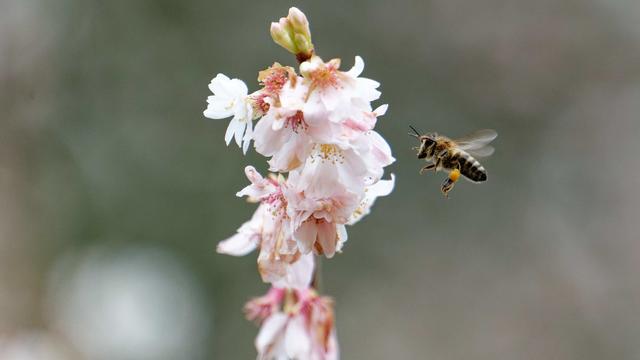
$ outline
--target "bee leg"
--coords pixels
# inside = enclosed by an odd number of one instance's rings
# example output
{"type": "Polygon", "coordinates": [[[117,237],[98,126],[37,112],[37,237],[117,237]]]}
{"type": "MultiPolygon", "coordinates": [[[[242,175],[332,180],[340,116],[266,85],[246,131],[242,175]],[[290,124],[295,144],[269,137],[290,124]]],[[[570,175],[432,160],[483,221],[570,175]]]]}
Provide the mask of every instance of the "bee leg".
{"type": "Polygon", "coordinates": [[[428,171],[429,170],[437,168],[435,164],[429,164],[421,168],[419,173],[422,174],[423,174],[424,171],[428,171]]]}
{"type": "Polygon", "coordinates": [[[445,197],[446,198],[448,198],[448,194],[453,188],[455,184],[454,180],[453,182],[448,176],[443,182],[441,186],[441,191],[445,197]]]}
{"type": "Polygon", "coordinates": [[[434,172],[436,172],[438,167],[441,163],[443,158],[447,155],[448,151],[447,149],[443,150],[439,153],[436,156],[436,160],[435,165],[434,172]]]}
{"type": "Polygon", "coordinates": [[[434,167],[433,166],[434,173],[437,172],[437,169],[441,162],[441,158],[438,157],[435,162],[434,167]]]}
{"type": "Polygon", "coordinates": [[[460,176],[461,175],[459,169],[455,169],[450,172],[448,177],[444,180],[441,186],[441,190],[443,194],[446,198],[448,198],[448,194],[453,188],[455,184],[458,180],[460,176]]]}

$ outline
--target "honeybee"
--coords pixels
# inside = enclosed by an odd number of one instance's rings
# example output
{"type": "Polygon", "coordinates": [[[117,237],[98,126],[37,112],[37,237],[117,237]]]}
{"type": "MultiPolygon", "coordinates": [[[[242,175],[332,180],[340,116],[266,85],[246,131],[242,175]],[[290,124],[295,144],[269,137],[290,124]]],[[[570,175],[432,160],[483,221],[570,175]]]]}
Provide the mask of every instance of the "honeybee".
{"type": "Polygon", "coordinates": [[[488,144],[497,137],[497,133],[490,129],[479,130],[462,138],[452,140],[444,136],[433,133],[421,135],[414,127],[410,126],[415,134],[409,133],[420,141],[420,146],[414,148],[419,159],[424,159],[429,163],[420,170],[420,174],[429,170],[437,171],[444,170],[450,172],[441,185],[441,190],[446,198],[461,175],[475,183],[487,181],[487,173],[484,167],[474,157],[488,157],[494,152],[494,148],[488,144]]]}

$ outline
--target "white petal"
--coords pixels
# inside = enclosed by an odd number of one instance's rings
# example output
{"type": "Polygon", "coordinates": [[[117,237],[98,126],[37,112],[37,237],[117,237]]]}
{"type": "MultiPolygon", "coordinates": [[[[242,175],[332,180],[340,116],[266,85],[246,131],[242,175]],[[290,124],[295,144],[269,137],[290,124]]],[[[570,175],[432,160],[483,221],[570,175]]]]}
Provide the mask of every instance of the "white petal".
{"type": "Polygon", "coordinates": [[[212,119],[223,119],[231,116],[234,114],[230,111],[226,110],[221,110],[213,108],[207,108],[207,109],[203,111],[203,115],[207,118],[212,119]]]}
{"type": "Polygon", "coordinates": [[[359,56],[355,56],[354,66],[346,73],[349,75],[355,78],[359,76],[362,72],[364,68],[364,63],[363,59],[359,56]]]}
{"type": "Polygon", "coordinates": [[[242,80],[238,79],[233,79],[228,83],[227,87],[237,96],[246,96],[248,93],[248,89],[246,85],[242,80]]]}
{"type": "Polygon", "coordinates": [[[271,315],[263,323],[255,341],[255,345],[257,350],[260,354],[264,354],[272,344],[278,340],[277,338],[283,334],[289,317],[283,313],[278,312],[271,315]]]}
{"type": "Polygon", "coordinates": [[[205,117],[212,119],[220,119],[228,117],[234,114],[232,107],[230,105],[232,100],[215,96],[209,96],[207,100],[208,104],[207,109],[205,109],[203,113],[205,117]]]}
{"type": "Polygon", "coordinates": [[[264,215],[268,207],[260,204],[249,221],[243,223],[237,231],[237,234],[219,243],[217,248],[217,252],[235,256],[243,256],[255,249],[261,240],[261,235],[264,222],[264,215]]]}
{"type": "Polygon", "coordinates": [[[233,98],[232,93],[228,92],[228,87],[227,85],[230,80],[225,74],[219,73],[216,77],[212,79],[209,85],[210,91],[215,95],[227,98],[233,98]]]}
{"type": "Polygon", "coordinates": [[[348,238],[348,234],[345,225],[338,225],[336,226],[338,239],[337,241],[336,250],[337,252],[341,252],[344,244],[346,242],[348,238]]]}
{"type": "Polygon", "coordinates": [[[229,125],[230,127],[233,122],[234,126],[234,130],[233,131],[236,144],[240,147],[242,146],[242,142],[241,144],[243,134],[246,127],[246,123],[244,122],[239,118],[238,119],[237,114],[229,125]]]}
{"type": "Polygon", "coordinates": [[[393,191],[395,183],[395,176],[393,173],[390,175],[391,179],[389,180],[381,180],[376,183],[368,188],[368,192],[367,196],[368,196],[374,199],[381,196],[387,196],[393,191]]]}
{"type": "Polygon", "coordinates": [[[237,234],[227,239],[220,242],[217,247],[217,252],[220,253],[235,256],[242,256],[246,255],[255,249],[257,245],[255,241],[252,241],[252,234],[238,233],[237,234]]]}
{"type": "Polygon", "coordinates": [[[388,109],[388,104],[384,104],[380,106],[373,111],[378,117],[381,116],[385,115],[388,109]]]}
{"type": "Polygon", "coordinates": [[[274,131],[278,131],[282,129],[284,127],[285,123],[286,120],[280,119],[274,119],[272,124],[271,129],[274,131]]]}
{"type": "Polygon", "coordinates": [[[370,212],[370,209],[373,205],[377,197],[390,195],[389,194],[393,191],[395,183],[395,175],[391,174],[391,180],[380,180],[370,186],[366,187],[366,193],[365,198],[362,203],[360,207],[356,210],[347,224],[352,225],[359,221],[370,212]]]}
{"type": "Polygon", "coordinates": [[[246,154],[253,136],[253,124],[250,120],[247,125],[247,129],[245,134],[243,138],[243,154],[247,155],[246,154]]]}
{"type": "Polygon", "coordinates": [[[209,85],[209,88],[213,94],[221,97],[230,99],[245,96],[247,95],[248,91],[246,84],[242,80],[238,79],[229,79],[226,75],[222,74],[218,74],[211,82],[209,85]]]}
{"type": "Polygon", "coordinates": [[[310,334],[305,327],[304,318],[303,316],[296,316],[291,319],[287,325],[285,336],[285,346],[287,355],[293,359],[308,359],[310,354],[311,344],[310,334]]]}
{"type": "Polygon", "coordinates": [[[292,170],[300,166],[309,153],[312,145],[309,138],[302,136],[291,135],[294,133],[289,130],[285,130],[274,133],[284,133],[283,138],[287,139],[273,155],[273,156],[268,162],[270,166],[269,170],[275,172],[284,172],[292,170]]]}
{"type": "Polygon", "coordinates": [[[273,116],[267,115],[259,120],[256,124],[254,134],[254,145],[257,152],[265,156],[271,156],[279,150],[289,138],[290,134],[285,131],[272,131],[272,124],[274,121],[273,116]]]}
{"type": "Polygon", "coordinates": [[[234,117],[230,122],[227,128],[225,135],[225,140],[227,146],[230,142],[233,137],[236,130],[238,121],[234,117]]]}
{"type": "Polygon", "coordinates": [[[314,268],[314,257],[313,253],[309,253],[301,256],[295,263],[288,265],[286,270],[287,274],[284,278],[273,282],[272,286],[286,288],[304,289],[308,288],[312,280],[314,268]]]}
{"type": "Polygon", "coordinates": [[[368,133],[368,136],[372,146],[371,150],[376,159],[380,164],[381,166],[385,167],[389,165],[395,161],[395,159],[392,155],[392,152],[390,147],[386,140],[378,133],[376,131],[372,131],[368,133]]]}
{"type": "Polygon", "coordinates": [[[370,102],[378,99],[381,95],[380,91],[376,90],[380,85],[380,83],[376,81],[366,78],[359,78],[355,81],[357,81],[357,90],[360,97],[370,102]]]}
{"type": "Polygon", "coordinates": [[[338,106],[343,99],[344,94],[340,91],[333,88],[327,88],[322,91],[321,100],[325,107],[329,111],[334,111],[338,106]]]}

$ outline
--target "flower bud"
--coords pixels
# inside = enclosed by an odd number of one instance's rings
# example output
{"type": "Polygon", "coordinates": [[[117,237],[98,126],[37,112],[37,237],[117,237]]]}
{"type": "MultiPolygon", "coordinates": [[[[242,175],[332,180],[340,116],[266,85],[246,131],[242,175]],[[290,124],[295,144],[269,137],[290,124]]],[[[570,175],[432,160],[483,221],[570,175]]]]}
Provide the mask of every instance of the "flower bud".
{"type": "Polygon", "coordinates": [[[291,7],[289,10],[288,18],[295,33],[303,34],[310,39],[310,34],[309,23],[304,13],[295,7],[291,7]]]}
{"type": "Polygon", "coordinates": [[[299,9],[292,7],[289,11],[287,18],[281,18],[278,23],[271,23],[271,35],[275,42],[290,52],[294,54],[300,63],[307,60],[313,55],[314,49],[311,38],[309,23],[305,15],[299,9]]]}
{"type": "Polygon", "coordinates": [[[313,54],[313,45],[310,38],[305,37],[300,34],[296,34],[293,42],[298,50],[296,53],[296,57],[300,60],[304,61],[310,58],[313,54]]]}
{"type": "Polygon", "coordinates": [[[296,48],[290,36],[288,29],[281,23],[272,22],[271,25],[270,32],[273,40],[279,45],[291,52],[296,54],[296,48]]]}

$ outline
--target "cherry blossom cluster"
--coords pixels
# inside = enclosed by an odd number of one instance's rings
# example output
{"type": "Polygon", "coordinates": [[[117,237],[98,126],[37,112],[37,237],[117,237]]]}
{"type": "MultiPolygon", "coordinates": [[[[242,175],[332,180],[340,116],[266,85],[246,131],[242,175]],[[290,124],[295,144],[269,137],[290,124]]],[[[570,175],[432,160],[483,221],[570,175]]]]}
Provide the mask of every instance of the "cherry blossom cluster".
{"type": "Polygon", "coordinates": [[[363,58],[356,57],[354,66],[348,71],[340,70],[341,60],[335,59],[325,62],[315,53],[306,16],[298,9],[290,8],[288,16],[271,25],[271,34],[274,41],[296,56],[299,63],[298,73],[294,68],[276,63],[259,73],[258,80],[261,88],[250,94],[244,81],[219,74],[209,84],[211,92],[204,115],[213,119],[232,118],[225,135],[227,145],[233,140],[246,153],[252,141],[256,152],[268,158],[269,174],[263,176],[252,166],[246,166],[245,172],[250,184],[236,194],[258,205],[255,213],[233,236],[219,243],[218,252],[240,257],[258,249],[258,269],[263,281],[273,285],[267,295],[249,302],[246,306],[248,317],[263,325],[255,344],[261,359],[293,358],[298,359],[337,359],[338,355],[333,319],[332,301],[318,295],[311,285],[314,274],[314,256],[332,257],[342,251],[347,237],[347,228],[366,216],[377,197],[388,195],[394,188],[394,176],[383,180],[384,168],[394,161],[389,144],[374,129],[378,118],[386,113],[386,104],[373,109],[371,103],[380,97],[378,82],[360,76],[364,68],[363,58]]]}

